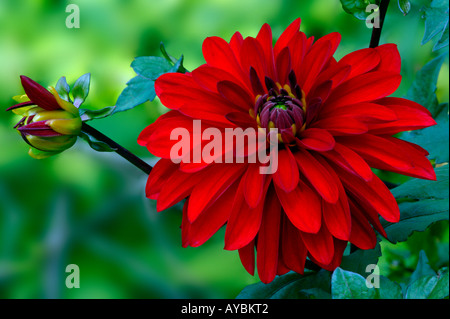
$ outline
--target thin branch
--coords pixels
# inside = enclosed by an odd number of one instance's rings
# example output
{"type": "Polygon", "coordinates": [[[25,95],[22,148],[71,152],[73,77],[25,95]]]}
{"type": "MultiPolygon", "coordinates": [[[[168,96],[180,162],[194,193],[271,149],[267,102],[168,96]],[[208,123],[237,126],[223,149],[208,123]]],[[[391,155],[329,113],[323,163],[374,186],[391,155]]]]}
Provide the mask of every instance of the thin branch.
{"type": "Polygon", "coordinates": [[[117,143],[108,137],[91,126],[83,122],[82,127],[82,131],[105,143],[113,149],[118,154],[148,175],[152,171],[152,166],[151,166],[135,155],[128,150],[117,143]]]}

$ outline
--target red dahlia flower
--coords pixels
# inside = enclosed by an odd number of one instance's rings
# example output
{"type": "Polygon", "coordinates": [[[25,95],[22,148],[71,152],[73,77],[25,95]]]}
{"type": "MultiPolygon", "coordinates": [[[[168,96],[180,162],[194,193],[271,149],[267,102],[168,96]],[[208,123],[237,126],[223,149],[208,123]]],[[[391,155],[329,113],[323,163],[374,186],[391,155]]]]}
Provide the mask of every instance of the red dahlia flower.
{"type": "Polygon", "coordinates": [[[378,215],[390,222],[398,222],[400,214],[397,203],[388,188],[372,171],[370,167],[419,178],[435,180],[434,170],[426,157],[427,151],[416,145],[393,137],[396,133],[424,128],[436,124],[427,109],[416,103],[402,98],[387,97],[397,89],[401,81],[399,52],[393,43],[350,53],[338,61],[333,57],[341,38],[339,33],[331,33],[315,41],[299,31],[300,19],[296,19],[283,33],[273,47],[271,28],[266,23],[255,38],[235,33],[229,43],[218,37],[207,38],[203,44],[203,53],[206,63],[188,74],[173,73],[162,75],[156,82],[156,91],[162,103],[171,110],[142,131],[137,141],[160,159],[150,174],[146,188],[146,197],[157,200],[157,211],[164,210],[185,198],[181,228],[183,246],[200,246],[226,223],[225,250],[238,250],[242,263],[249,273],[254,274],[256,246],[256,264],[260,279],[265,283],[290,270],[303,274],[306,257],[324,269],[332,270],[339,265],[348,241],[361,249],[372,249],[377,243],[375,230],[386,237],[378,215]],[[177,140],[171,139],[171,131],[182,127],[194,135],[190,145],[193,151],[195,137],[192,120],[202,120],[202,132],[212,127],[223,131],[227,128],[278,128],[278,170],[272,175],[259,174],[260,163],[232,163],[171,161],[170,153],[177,140]]]}

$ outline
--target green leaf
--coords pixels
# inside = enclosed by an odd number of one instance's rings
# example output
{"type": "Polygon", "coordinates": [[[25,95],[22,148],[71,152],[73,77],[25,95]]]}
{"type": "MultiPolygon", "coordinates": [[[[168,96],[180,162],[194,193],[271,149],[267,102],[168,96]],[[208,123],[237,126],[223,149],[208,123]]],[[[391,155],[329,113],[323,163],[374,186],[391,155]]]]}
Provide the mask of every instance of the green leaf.
{"type": "Polygon", "coordinates": [[[409,280],[409,284],[425,276],[435,276],[436,272],[433,270],[429,264],[429,261],[425,253],[422,249],[419,254],[419,259],[416,268],[412,274],[409,280]]]}
{"type": "Polygon", "coordinates": [[[435,51],[443,48],[449,45],[449,22],[447,19],[447,23],[445,28],[442,34],[440,39],[437,42],[433,48],[433,51],[435,51]]]}
{"type": "Polygon", "coordinates": [[[368,5],[373,4],[379,5],[380,4],[380,0],[340,0],[344,11],[354,16],[358,19],[363,20],[365,20],[371,12],[367,12],[366,9],[368,5]]]}
{"type": "Polygon", "coordinates": [[[409,12],[411,8],[411,5],[409,0],[398,0],[398,5],[401,12],[406,16],[409,12]]]}
{"type": "Polygon", "coordinates": [[[89,93],[90,79],[90,73],[88,73],[81,76],[81,77],[77,79],[71,91],[73,99],[73,104],[77,107],[78,107],[84,102],[87,97],[89,93]]]}
{"type": "Polygon", "coordinates": [[[377,294],[375,288],[368,288],[366,284],[366,279],[360,275],[349,271],[346,271],[338,267],[335,270],[332,275],[331,284],[331,293],[333,299],[372,299],[376,298],[377,294]]]}
{"type": "Polygon", "coordinates": [[[127,82],[127,87],[123,90],[118,99],[113,110],[109,115],[119,112],[129,110],[148,101],[153,101],[156,96],[154,85],[157,78],[163,74],[167,73],[184,72],[185,70],[183,66],[183,56],[172,65],[170,62],[163,58],[159,57],[147,56],[149,57],[138,57],[130,64],[137,74],[138,75],[127,82]]]}
{"type": "Polygon", "coordinates": [[[173,65],[168,62],[165,58],[152,56],[141,56],[143,57],[138,57],[132,62],[131,66],[137,74],[141,76],[151,80],[155,80],[161,75],[168,72],[172,69],[173,65]]]}
{"type": "Polygon", "coordinates": [[[391,223],[387,222],[381,218],[381,222],[388,236],[388,240],[394,243],[401,241],[405,241],[414,231],[423,231],[432,224],[438,221],[449,219],[449,174],[448,165],[435,169],[437,181],[429,181],[417,179],[410,180],[392,190],[392,193],[399,203],[401,215],[399,223],[391,223]]]}
{"type": "Polygon", "coordinates": [[[447,267],[446,267],[439,270],[437,275],[429,275],[423,276],[418,279],[409,285],[406,292],[406,299],[441,299],[445,298],[449,296],[449,271],[447,267]]]}
{"type": "Polygon", "coordinates": [[[435,51],[448,45],[448,33],[449,11],[449,0],[433,0],[430,5],[424,8],[424,13],[423,18],[425,18],[425,31],[424,36],[422,40],[422,45],[428,42],[433,38],[437,39],[433,51],[435,51]]]}
{"type": "Polygon", "coordinates": [[[400,285],[383,276],[380,276],[379,279],[379,288],[375,288],[377,295],[377,299],[403,299],[402,289],[400,285]]]}
{"type": "Polygon", "coordinates": [[[80,114],[82,121],[90,121],[90,120],[103,118],[108,116],[111,115],[114,110],[114,106],[109,106],[101,109],[92,110],[88,109],[79,109],[80,114]]]}
{"type": "Polygon", "coordinates": [[[331,273],[325,270],[321,270],[318,272],[310,272],[303,275],[292,272],[290,272],[282,276],[277,276],[270,284],[258,283],[250,285],[244,288],[236,298],[239,299],[295,299],[316,298],[321,299],[326,298],[330,298],[330,285],[331,273]]]}
{"type": "Polygon", "coordinates": [[[345,270],[353,272],[361,275],[365,277],[371,273],[366,271],[369,264],[378,264],[378,259],[381,255],[381,248],[378,242],[374,249],[366,250],[362,250],[360,249],[349,255],[343,256],[342,261],[340,267],[345,270]]]}
{"type": "Polygon", "coordinates": [[[128,110],[133,108],[148,101],[153,101],[156,96],[154,85],[155,81],[147,79],[139,75],[127,82],[127,87],[123,90],[118,99],[115,106],[113,113],[115,113],[128,110]]]}
{"type": "Polygon", "coordinates": [[[112,148],[107,144],[103,142],[98,140],[92,136],[84,132],[80,132],[80,137],[84,139],[89,145],[91,148],[99,152],[113,152],[117,150],[113,148],[112,148]]]}
{"type": "Polygon", "coordinates": [[[436,92],[436,85],[440,70],[442,65],[446,58],[447,54],[442,54],[429,62],[419,71],[417,73],[414,81],[411,87],[407,93],[406,98],[414,101],[422,105],[428,109],[432,114],[434,118],[440,113],[441,109],[439,106],[435,92],[436,92]]]}
{"type": "Polygon", "coordinates": [[[70,87],[67,82],[65,77],[63,75],[58,81],[55,87],[56,90],[61,97],[63,99],[69,102],[71,102],[70,95],[69,97],[70,87]]]}

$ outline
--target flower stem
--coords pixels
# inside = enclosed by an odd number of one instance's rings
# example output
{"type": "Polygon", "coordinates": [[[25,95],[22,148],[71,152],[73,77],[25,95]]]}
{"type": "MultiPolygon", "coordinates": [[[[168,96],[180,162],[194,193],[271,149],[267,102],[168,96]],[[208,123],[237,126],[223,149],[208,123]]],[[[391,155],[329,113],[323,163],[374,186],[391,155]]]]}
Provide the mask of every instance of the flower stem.
{"type": "Polygon", "coordinates": [[[381,2],[379,8],[380,14],[379,19],[380,17],[380,23],[378,28],[374,27],[373,26],[371,39],[370,41],[369,48],[374,48],[378,46],[379,45],[381,33],[384,22],[385,17],[389,4],[390,0],[381,0],[381,2]]]}
{"type": "Polygon", "coordinates": [[[135,155],[128,150],[117,143],[102,133],[91,126],[83,122],[82,127],[82,131],[105,143],[113,149],[118,154],[148,175],[152,171],[152,166],[151,166],[135,155]]]}

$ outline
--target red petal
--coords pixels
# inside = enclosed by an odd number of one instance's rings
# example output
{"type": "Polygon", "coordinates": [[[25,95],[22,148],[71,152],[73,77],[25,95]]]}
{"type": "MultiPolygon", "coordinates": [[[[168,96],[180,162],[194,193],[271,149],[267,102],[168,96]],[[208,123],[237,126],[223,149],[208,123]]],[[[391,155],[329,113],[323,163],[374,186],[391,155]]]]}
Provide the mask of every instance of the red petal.
{"type": "Polygon", "coordinates": [[[287,46],[287,45],[296,34],[299,33],[299,32],[301,21],[300,17],[291,23],[280,36],[277,41],[274,47],[274,55],[277,56],[283,48],[287,46]]]}
{"type": "Polygon", "coordinates": [[[297,186],[299,178],[299,174],[296,162],[294,157],[288,147],[286,149],[278,151],[278,168],[273,177],[274,182],[277,186],[283,190],[288,193],[294,190],[297,186]]]}
{"type": "Polygon", "coordinates": [[[397,89],[401,81],[401,76],[398,74],[380,71],[376,71],[364,74],[363,74],[353,78],[343,83],[333,91],[324,105],[324,109],[327,107],[332,107],[334,108],[340,106],[375,100],[391,94],[397,89]]]}
{"type": "Polygon", "coordinates": [[[268,283],[272,281],[277,273],[279,241],[280,234],[281,212],[281,207],[273,189],[269,190],[264,212],[261,223],[261,227],[258,234],[257,245],[257,267],[260,280],[264,283],[268,283]]]}
{"type": "Polygon", "coordinates": [[[242,68],[246,74],[249,74],[250,70],[252,67],[255,69],[261,83],[264,83],[265,77],[269,75],[268,70],[265,59],[265,55],[263,49],[258,41],[254,38],[249,37],[244,40],[241,52],[240,59],[242,68]]]}
{"type": "Polygon", "coordinates": [[[387,237],[387,235],[380,222],[380,220],[378,212],[374,210],[372,206],[368,205],[362,205],[365,207],[362,207],[358,201],[350,197],[349,198],[349,203],[351,200],[352,204],[352,212],[351,210],[352,215],[359,215],[359,218],[368,220],[371,224],[382,236],[387,237]]]}
{"type": "Polygon", "coordinates": [[[299,147],[303,147],[307,149],[319,151],[328,151],[334,148],[335,141],[332,135],[327,131],[323,129],[315,128],[309,128],[299,134],[300,138],[295,140],[299,147]]]}
{"type": "Polygon", "coordinates": [[[348,137],[340,137],[339,142],[349,147],[363,157],[371,167],[396,172],[404,175],[434,180],[435,178],[434,171],[429,161],[420,150],[401,140],[395,138],[378,136],[369,134],[360,136],[348,137]]]}
{"type": "Polygon", "coordinates": [[[400,73],[401,69],[401,58],[396,44],[384,44],[374,48],[379,54],[381,58],[380,63],[376,69],[376,70],[393,72],[400,73]]]}
{"type": "Polygon", "coordinates": [[[297,77],[298,78],[302,72],[303,61],[307,51],[307,40],[306,35],[302,32],[296,33],[288,44],[291,53],[292,61],[292,69],[294,70],[297,77]]]}
{"type": "Polygon", "coordinates": [[[162,211],[175,204],[188,196],[191,192],[194,187],[200,182],[205,179],[206,174],[210,169],[206,169],[198,173],[191,174],[182,172],[178,170],[173,173],[167,180],[164,185],[159,194],[157,204],[157,211],[162,211]]]}
{"type": "Polygon", "coordinates": [[[221,69],[204,64],[191,72],[192,76],[196,83],[202,87],[208,90],[213,92],[218,93],[217,87],[217,83],[221,81],[236,81],[236,77],[221,69]]]}
{"type": "Polygon", "coordinates": [[[347,246],[348,241],[338,240],[340,239],[333,238],[334,251],[334,255],[332,261],[328,264],[323,264],[318,261],[312,256],[310,255],[311,260],[322,268],[331,272],[341,265],[343,254],[347,246]]]}
{"type": "Polygon", "coordinates": [[[346,170],[351,173],[361,178],[366,181],[370,181],[372,179],[373,173],[371,169],[367,163],[356,153],[341,144],[336,143],[335,148],[331,151],[320,153],[326,157],[332,162],[338,165],[346,170]]]}
{"type": "Polygon", "coordinates": [[[350,238],[350,242],[356,246],[361,249],[372,249],[376,246],[377,240],[376,235],[374,231],[367,220],[361,217],[360,214],[353,214],[353,212],[357,209],[350,200],[350,205],[352,213],[352,227],[350,238]]]}
{"type": "MultiPolygon", "coordinates": [[[[236,182],[231,186],[208,208],[192,223],[191,223],[188,236],[189,238],[189,245],[193,247],[198,247],[204,243],[226,223],[230,215],[231,211],[229,203],[233,201],[236,195],[236,192],[238,188],[239,182],[236,182]]],[[[188,210],[191,204],[192,196],[189,200],[188,210]]]]}
{"type": "Polygon", "coordinates": [[[226,191],[243,172],[247,165],[231,164],[218,164],[208,170],[210,177],[202,180],[194,187],[190,196],[190,200],[188,210],[188,217],[190,222],[193,223],[201,213],[226,191]]]}
{"type": "Polygon", "coordinates": [[[339,61],[339,65],[351,65],[351,71],[347,78],[348,79],[354,78],[354,77],[359,75],[364,74],[374,69],[379,65],[380,61],[380,55],[376,49],[370,48],[364,48],[366,49],[361,49],[350,53],[345,56],[339,61]]]}
{"type": "Polygon", "coordinates": [[[260,173],[259,168],[260,170],[260,165],[256,164],[249,164],[246,174],[244,178],[245,180],[243,190],[244,196],[246,201],[250,208],[255,208],[259,204],[263,197],[263,191],[264,187],[265,175],[260,173]]]}
{"type": "Polygon", "coordinates": [[[153,199],[157,199],[162,188],[164,184],[171,175],[177,170],[178,166],[170,160],[166,159],[160,159],[155,165],[151,171],[148,178],[146,185],[146,197],[153,199]]]}
{"type": "Polygon", "coordinates": [[[20,76],[22,85],[28,98],[35,104],[42,108],[46,110],[57,110],[61,109],[54,96],[46,89],[38,83],[31,79],[27,77],[22,75],[20,76]]]}
{"type": "Polygon", "coordinates": [[[307,250],[303,242],[302,238],[298,229],[294,226],[284,214],[283,223],[283,228],[281,236],[281,245],[283,260],[287,267],[296,272],[302,274],[304,273],[304,267],[307,255],[307,250]]]}
{"type": "Polygon", "coordinates": [[[421,129],[429,126],[436,125],[435,121],[431,116],[430,112],[424,107],[417,103],[401,98],[389,97],[374,101],[378,104],[383,105],[388,108],[396,114],[398,120],[387,123],[373,124],[369,126],[369,132],[373,134],[393,135],[405,131],[421,129]]]}
{"type": "Polygon", "coordinates": [[[294,155],[296,161],[301,171],[318,193],[328,202],[332,203],[336,203],[339,198],[339,190],[337,184],[335,180],[328,170],[313,156],[307,151],[302,149],[298,149],[298,150],[294,155]]]}
{"type": "Polygon", "coordinates": [[[328,108],[325,112],[321,112],[320,119],[333,118],[340,118],[341,120],[345,120],[349,118],[353,118],[358,120],[366,124],[382,123],[396,121],[397,117],[396,113],[392,110],[379,104],[371,103],[360,103],[337,108],[328,108]]]}
{"type": "Polygon", "coordinates": [[[350,235],[351,225],[351,218],[347,195],[343,186],[338,176],[322,156],[316,155],[315,157],[320,163],[329,173],[332,177],[339,193],[339,197],[337,202],[333,204],[323,200],[322,203],[322,212],[325,224],[332,235],[337,238],[344,240],[348,240],[350,235]]]}
{"type": "Polygon", "coordinates": [[[250,88],[248,78],[244,73],[241,68],[229,44],[224,40],[218,37],[209,37],[204,40],[202,49],[204,57],[208,65],[224,70],[233,75],[240,81],[245,84],[250,88]]]}
{"type": "Polygon", "coordinates": [[[245,179],[241,181],[237,194],[233,202],[230,217],[226,228],[225,237],[225,250],[233,250],[242,248],[255,238],[260,228],[262,218],[267,190],[270,184],[270,179],[267,179],[264,186],[263,195],[258,205],[254,208],[250,208],[246,202],[244,196],[245,179]]]}
{"type": "Polygon", "coordinates": [[[313,128],[318,128],[325,129],[334,136],[351,135],[365,134],[368,130],[368,126],[360,121],[354,118],[350,117],[332,117],[326,118],[315,122],[310,126],[313,128]]]}
{"type": "Polygon", "coordinates": [[[336,168],[339,176],[347,192],[351,194],[354,198],[358,200],[359,204],[364,207],[368,204],[385,219],[391,222],[398,222],[400,214],[398,206],[395,199],[390,191],[378,177],[374,173],[372,180],[369,182],[365,182],[354,176],[339,168],[336,168]]]}
{"type": "Polygon", "coordinates": [[[182,247],[185,248],[189,246],[189,238],[190,224],[187,217],[187,211],[189,199],[189,197],[185,202],[182,213],[181,233],[181,235],[182,247]]]}
{"type": "Polygon", "coordinates": [[[318,39],[313,45],[310,51],[306,55],[303,63],[304,69],[299,76],[298,82],[300,86],[304,91],[307,95],[313,85],[318,75],[322,70],[329,60],[332,57],[338,46],[341,38],[340,33],[334,32],[318,39]]]}
{"type": "Polygon", "coordinates": [[[235,105],[240,109],[247,112],[249,110],[254,108],[254,100],[248,91],[245,90],[240,86],[233,82],[229,81],[221,81],[217,83],[217,89],[220,95],[226,99],[231,103],[235,105]]]}
{"type": "Polygon", "coordinates": [[[278,82],[282,85],[286,84],[289,80],[288,79],[289,72],[291,71],[291,55],[288,47],[285,47],[276,58],[276,69],[278,73],[278,82]]]}
{"type": "Polygon", "coordinates": [[[238,250],[240,259],[242,264],[248,273],[253,276],[254,275],[255,265],[255,242],[253,239],[249,244],[238,250]]]}
{"type": "Polygon", "coordinates": [[[255,129],[256,131],[257,127],[257,122],[248,114],[250,113],[238,112],[231,112],[227,114],[226,114],[225,118],[232,123],[239,127],[243,128],[244,130],[247,128],[251,127],[255,129]]]}
{"type": "Polygon", "coordinates": [[[239,32],[237,32],[231,37],[230,42],[230,46],[237,60],[238,58],[239,60],[240,53],[242,46],[244,40],[242,34],[239,32]]]}
{"type": "MultiPolygon", "coordinates": [[[[324,82],[317,86],[313,87],[310,91],[308,95],[308,99],[307,103],[308,105],[311,103],[312,99],[319,98],[324,103],[332,91],[333,81],[329,80],[324,82]]],[[[309,111],[306,113],[309,114],[309,111]]]]}
{"type": "Polygon", "coordinates": [[[183,114],[182,116],[178,111],[170,111],[162,115],[152,124],[146,127],[140,134],[137,141],[139,145],[143,146],[147,146],[148,140],[153,133],[158,129],[159,122],[164,121],[170,118],[175,118],[179,117],[184,118],[183,114]]]}
{"type": "Polygon", "coordinates": [[[213,93],[208,92],[199,86],[194,80],[190,74],[172,73],[167,73],[159,76],[155,83],[155,90],[163,105],[171,109],[177,110],[178,109],[185,104],[186,100],[196,99],[205,95],[213,93]]]}
{"type": "Polygon", "coordinates": [[[333,238],[329,231],[323,222],[320,229],[317,233],[313,234],[300,231],[301,236],[306,247],[309,253],[319,262],[326,265],[332,262],[334,254],[334,245],[333,238]]]}
{"type": "Polygon", "coordinates": [[[260,30],[257,36],[256,35],[256,40],[260,43],[262,50],[263,48],[265,59],[265,64],[267,65],[268,69],[268,73],[270,78],[275,78],[274,55],[273,50],[273,46],[272,31],[270,26],[266,23],[265,23],[260,30]]]}
{"type": "Polygon", "coordinates": [[[314,191],[301,180],[300,179],[298,185],[292,192],[287,193],[280,188],[276,186],[275,187],[278,197],[283,208],[293,225],[304,232],[315,233],[319,231],[321,223],[321,199],[318,194],[314,191]]]}
{"type": "Polygon", "coordinates": [[[346,80],[349,75],[351,71],[351,66],[347,65],[342,65],[338,64],[336,65],[323,70],[317,78],[315,82],[315,84],[312,88],[310,92],[313,92],[313,90],[324,82],[328,81],[332,81],[332,88],[336,88],[339,85],[345,80],[346,80]]]}

